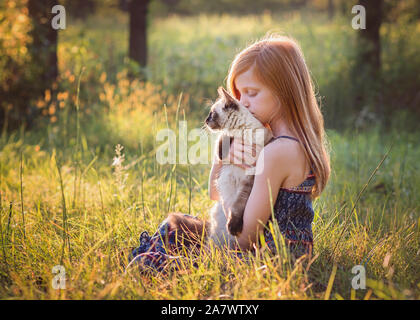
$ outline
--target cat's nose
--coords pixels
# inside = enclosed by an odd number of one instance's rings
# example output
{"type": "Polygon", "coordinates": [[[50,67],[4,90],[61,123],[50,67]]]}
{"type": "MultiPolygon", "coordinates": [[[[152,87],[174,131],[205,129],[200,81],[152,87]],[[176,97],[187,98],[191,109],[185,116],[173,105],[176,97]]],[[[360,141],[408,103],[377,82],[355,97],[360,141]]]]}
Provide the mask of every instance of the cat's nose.
{"type": "Polygon", "coordinates": [[[242,105],[243,105],[247,108],[249,108],[249,103],[244,101],[241,101],[242,105]]]}
{"type": "Polygon", "coordinates": [[[210,123],[208,122],[212,120],[211,119],[212,114],[211,112],[206,119],[205,122],[206,124],[210,123]]]}

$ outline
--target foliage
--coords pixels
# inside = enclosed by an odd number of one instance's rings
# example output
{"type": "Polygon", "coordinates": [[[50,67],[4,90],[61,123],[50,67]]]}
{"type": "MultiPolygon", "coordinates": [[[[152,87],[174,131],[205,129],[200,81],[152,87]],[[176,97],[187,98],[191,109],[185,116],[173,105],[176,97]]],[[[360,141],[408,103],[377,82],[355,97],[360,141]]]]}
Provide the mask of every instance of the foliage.
{"type": "MultiPolygon", "coordinates": [[[[145,71],[150,81],[172,95],[177,95],[181,92],[190,95],[191,111],[202,117],[206,114],[206,101],[214,97],[215,89],[225,81],[229,65],[236,53],[252,41],[263,36],[269,31],[277,31],[294,37],[300,42],[315,83],[328,127],[344,128],[356,122],[362,124],[371,119],[384,118],[386,125],[394,116],[395,110],[410,110],[418,118],[419,103],[418,89],[420,64],[419,45],[419,21],[408,17],[408,8],[416,8],[412,0],[404,4],[387,1],[387,15],[381,30],[382,42],[382,75],[376,85],[380,91],[381,115],[368,103],[363,104],[355,100],[368,81],[362,72],[357,73],[357,32],[351,28],[352,13],[349,7],[332,19],[328,19],[324,11],[327,1],[315,2],[308,2],[307,8],[296,11],[285,10],[279,13],[274,10],[258,15],[244,15],[235,17],[228,15],[201,15],[189,17],[174,15],[160,19],[153,6],[157,2],[152,2],[148,36],[149,50],[149,63],[145,71]]],[[[70,20],[67,29],[59,32],[58,61],[60,70],[57,90],[63,92],[74,84],[62,80],[72,74],[71,79],[78,75],[83,66],[86,70],[81,94],[88,105],[96,105],[101,91],[99,79],[104,71],[109,82],[115,85],[117,73],[128,71],[132,76],[144,72],[127,59],[128,45],[128,15],[116,9],[117,2],[108,1],[96,7],[98,14],[82,20],[70,20]]],[[[24,0],[17,1],[8,0],[9,9],[2,11],[4,18],[0,25],[6,36],[0,41],[1,93],[8,99],[2,99],[3,111],[19,113],[18,107],[23,101],[30,105],[28,119],[34,116],[42,102],[32,101],[27,97],[36,75],[27,66],[31,62],[25,53],[31,40],[27,34],[29,29],[24,0]],[[20,23],[9,24],[14,19],[20,23]]],[[[45,92],[43,99],[51,95],[52,109],[57,108],[56,91],[45,92]]],[[[42,115],[50,117],[52,112],[42,111],[42,115]]],[[[335,1],[338,8],[344,4],[335,1]]],[[[48,102],[43,108],[51,108],[48,102]]]]}
{"type": "Polygon", "coordinates": [[[31,80],[30,70],[25,67],[30,63],[30,58],[28,54],[28,47],[32,40],[29,34],[32,27],[29,19],[27,6],[27,0],[9,1],[1,1],[0,14],[0,88],[0,126],[4,126],[4,119],[9,116],[13,119],[18,118],[22,110],[14,108],[22,98],[21,94],[25,96],[24,89],[28,87],[31,80]]]}

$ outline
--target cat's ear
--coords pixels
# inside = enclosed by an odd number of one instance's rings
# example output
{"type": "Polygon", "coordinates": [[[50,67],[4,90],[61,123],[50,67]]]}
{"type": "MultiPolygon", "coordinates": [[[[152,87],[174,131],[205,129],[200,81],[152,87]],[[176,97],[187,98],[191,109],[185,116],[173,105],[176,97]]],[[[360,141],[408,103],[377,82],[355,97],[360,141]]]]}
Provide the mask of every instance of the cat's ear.
{"type": "Polygon", "coordinates": [[[228,102],[231,102],[236,103],[236,101],[235,99],[226,89],[221,86],[218,88],[218,92],[220,97],[225,99],[227,103],[228,102]]]}
{"type": "Polygon", "coordinates": [[[225,100],[225,108],[228,109],[238,110],[238,103],[236,99],[226,90],[222,87],[219,87],[218,89],[219,97],[225,100]]]}

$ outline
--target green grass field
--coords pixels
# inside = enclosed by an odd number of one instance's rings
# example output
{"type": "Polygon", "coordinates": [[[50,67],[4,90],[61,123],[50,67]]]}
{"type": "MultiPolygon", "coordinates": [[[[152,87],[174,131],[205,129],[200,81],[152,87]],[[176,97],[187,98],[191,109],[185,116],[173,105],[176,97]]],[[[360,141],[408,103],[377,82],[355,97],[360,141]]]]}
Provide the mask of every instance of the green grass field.
{"type": "Polygon", "coordinates": [[[153,232],[170,211],[178,211],[206,218],[213,203],[208,197],[207,186],[210,165],[159,165],[154,154],[159,144],[155,138],[158,130],[168,127],[177,131],[178,120],[187,120],[189,129],[200,128],[208,109],[208,100],[216,98],[216,88],[223,83],[230,61],[239,49],[268,30],[284,31],[300,41],[312,72],[327,101],[336,73],[344,68],[347,39],[353,37],[340,21],[328,22],[321,17],[311,25],[304,23],[305,17],[294,15],[281,19],[267,15],[238,18],[227,16],[171,17],[154,21],[150,27],[150,83],[129,82],[126,70],[130,67],[123,58],[127,48],[127,20],[123,15],[92,17],[85,23],[69,23],[68,30],[60,33],[59,57],[61,76],[59,101],[40,101],[39,106],[49,118],[30,131],[22,129],[11,134],[3,133],[0,140],[0,229],[1,233],[0,298],[8,299],[420,299],[420,217],[419,132],[402,131],[404,118],[398,118],[392,126],[385,128],[370,121],[338,131],[326,128],[331,145],[332,171],[331,180],[321,197],[314,202],[314,259],[310,265],[303,263],[292,265],[284,252],[274,257],[263,250],[250,258],[248,263],[238,261],[220,250],[203,251],[195,262],[190,256],[178,272],[141,276],[135,272],[124,273],[124,260],[119,253],[137,245],[142,230],[153,232]],[[352,267],[363,264],[366,269],[366,289],[352,290],[352,267]],[[52,284],[55,274],[51,271],[56,264],[64,266],[66,273],[66,289],[54,289],[52,284]],[[333,49],[332,55],[322,54],[320,47],[333,49]],[[118,144],[124,147],[119,153],[115,151],[118,144]],[[81,78],[79,99],[77,92],[81,78]],[[199,268],[191,267],[198,261],[199,268]]]}

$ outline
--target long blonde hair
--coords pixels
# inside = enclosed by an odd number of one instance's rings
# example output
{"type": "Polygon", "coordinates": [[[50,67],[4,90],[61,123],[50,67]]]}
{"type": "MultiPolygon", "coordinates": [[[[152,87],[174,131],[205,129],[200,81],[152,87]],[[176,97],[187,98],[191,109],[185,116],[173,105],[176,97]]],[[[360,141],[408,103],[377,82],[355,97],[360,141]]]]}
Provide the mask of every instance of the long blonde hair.
{"type": "Polygon", "coordinates": [[[288,37],[272,35],[252,44],[237,54],[230,67],[226,85],[233,96],[240,100],[240,94],[235,85],[235,78],[255,65],[254,72],[257,79],[271,90],[279,100],[283,113],[284,118],[290,129],[302,143],[306,157],[310,162],[316,181],[312,194],[312,198],[318,197],[325,187],[330,175],[330,162],[328,142],[325,133],[323,116],[317,102],[313,88],[312,81],[301,50],[296,41],[288,37]]]}

